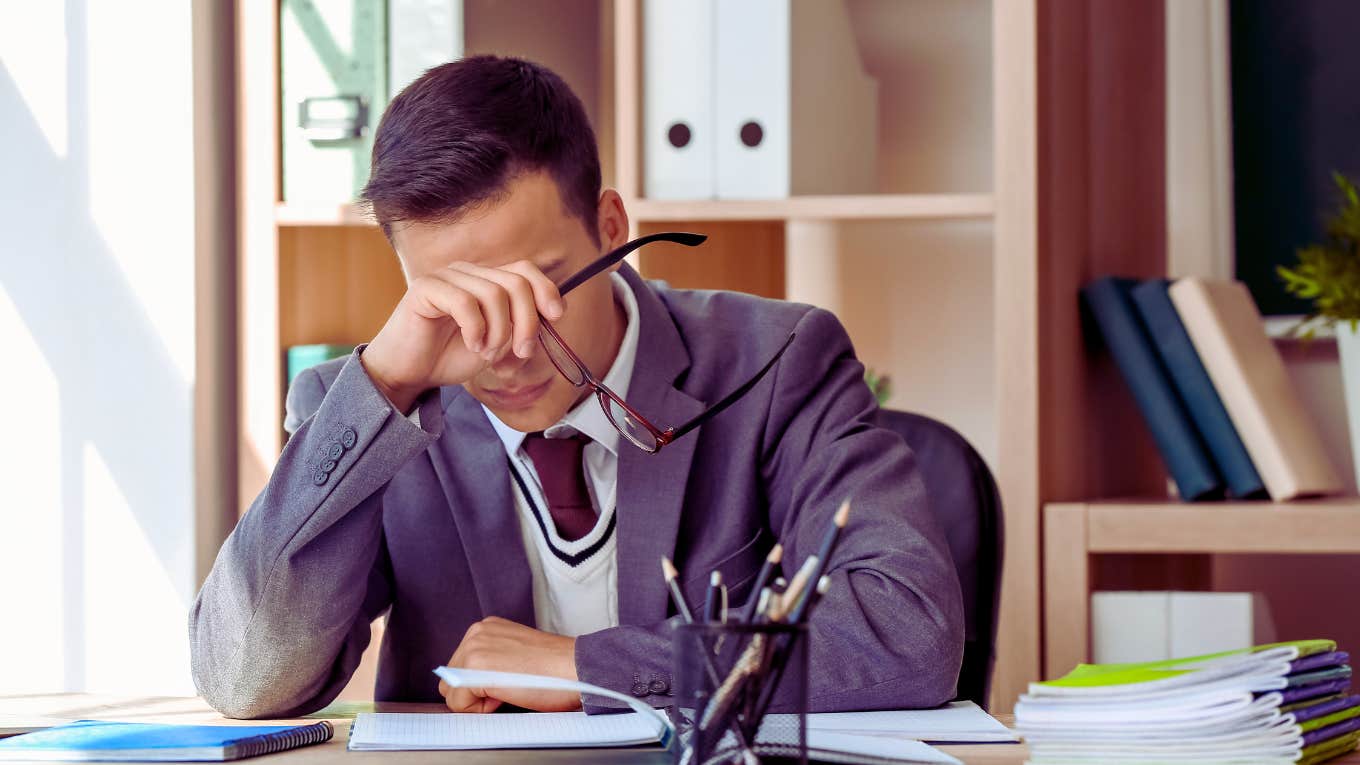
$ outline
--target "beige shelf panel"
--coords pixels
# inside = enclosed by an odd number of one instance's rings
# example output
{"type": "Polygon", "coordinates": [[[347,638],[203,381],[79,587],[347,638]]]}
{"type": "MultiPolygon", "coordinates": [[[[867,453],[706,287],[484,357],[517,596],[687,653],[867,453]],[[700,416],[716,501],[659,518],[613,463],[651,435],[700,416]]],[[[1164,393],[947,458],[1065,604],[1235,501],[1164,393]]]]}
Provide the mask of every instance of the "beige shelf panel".
{"type": "Polygon", "coordinates": [[[1132,500],[1103,501],[1086,505],[1086,548],[1093,553],[1360,553],[1360,497],[1342,497],[1285,503],[1253,502],[1186,503],[1132,500]]]}
{"type": "Polygon", "coordinates": [[[896,219],[990,219],[996,209],[991,194],[868,194],[833,196],[800,196],[770,200],[660,200],[636,199],[626,203],[630,215],[640,221],[832,219],[841,220],[896,219]]]}
{"type": "MultiPolygon", "coordinates": [[[[996,208],[991,194],[971,194],[879,194],[832,196],[803,196],[769,200],[662,200],[634,199],[625,203],[631,216],[636,222],[804,220],[991,219],[996,208]]],[[[276,207],[276,222],[283,226],[374,226],[373,218],[354,204],[301,204],[279,203],[276,207]]]]}
{"type": "Polygon", "coordinates": [[[276,223],[281,226],[376,226],[376,221],[356,204],[301,204],[281,202],[276,205],[275,216],[276,223]]]}

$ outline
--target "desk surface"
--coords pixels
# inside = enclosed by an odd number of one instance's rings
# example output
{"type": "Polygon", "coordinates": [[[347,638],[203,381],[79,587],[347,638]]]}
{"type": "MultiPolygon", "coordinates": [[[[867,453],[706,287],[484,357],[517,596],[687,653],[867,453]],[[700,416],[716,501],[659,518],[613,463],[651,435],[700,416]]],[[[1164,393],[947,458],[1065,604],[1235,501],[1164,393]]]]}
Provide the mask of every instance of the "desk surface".
{"type": "MultiPolygon", "coordinates": [[[[43,718],[70,720],[85,718],[139,722],[194,724],[253,725],[261,722],[224,719],[199,698],[139,697],[135,698],[77,694],[0,696],[0,727],[43,718]]],[[[270,722],[301,723],[323,719],[333,722],[337,732],[329,742],[271,755],[256,762],[283,765],[316,765],[342,762],[357,765],[380,762],[404,765],[448,764],[450,752],[350,752],[345,749],[350,721],[360,711],[443,712],[443,705],[340,702],[307,717],[270,722]]],[[[513,763],[586,764],[669,765],[670,759],[659,749],[566,749],[558,750],[498,750],[457,752],[459,765],[506,765],[513,763]]],[[[939,747],[966,763],[984,765],[1020,765],[1026,758],[1026,747],[1020,744],[990,744],[939,747]]],[[[1360,752],[1332,761],[1338,765],[1360,765],[1360,752]]],[[[1009,724],[1012,718],[1003,715],[1002,721],[1009,724]]]]}
{"type": "MultiPolygon", "coordinates": [[[[257,725],[263,721],[242,721],[225,719],[197,698],[161,697],[121,697],[86,694],[0,695],[0,728],[48,718],[63,720],[90,718],[119,721],[188,724],[257,725]]],[[[415,712],[439,712],[445,709],[442,705],[357,702],[338,702],[308,717],[268,722],[286,724],[329,719],[335,726],[335,736],[328,742],[271,755],[259,762],[280,765],[316,765],[335,762],[360,764],[381,762],[405,765],[448,764],[451,753],[439,751],[409,752],[349,752],[345,748],[352,719],[358,712],[373,711],[415,712]]],[[[510,750],[458,751],[457,762],[467,765],[506,765],[510,763],[606,764],[670,765],[670,758],[659,749],[612,749],[510,750]]],[[[1025,746],[997,744],[940,747],[965,762],[987,765],[1018,765],[1025,760],[1025,746]]]]}

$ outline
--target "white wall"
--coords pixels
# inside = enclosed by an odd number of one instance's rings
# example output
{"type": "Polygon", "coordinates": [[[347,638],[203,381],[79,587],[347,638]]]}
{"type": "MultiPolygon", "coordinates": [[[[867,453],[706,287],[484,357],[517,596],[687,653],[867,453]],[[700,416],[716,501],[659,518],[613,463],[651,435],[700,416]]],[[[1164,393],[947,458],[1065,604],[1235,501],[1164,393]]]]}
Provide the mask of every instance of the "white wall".
{"type": "Polygon", "coordinates": [[[195,360],[191,5],[179,0],[147,0],[134,4],[77,0],[32,2],[0,0],[0,403],[0,576],[5,616],[0,625],[0,694],[64,690],[191,694],[185,617],[195,589],[192,406],[195,360]]]}

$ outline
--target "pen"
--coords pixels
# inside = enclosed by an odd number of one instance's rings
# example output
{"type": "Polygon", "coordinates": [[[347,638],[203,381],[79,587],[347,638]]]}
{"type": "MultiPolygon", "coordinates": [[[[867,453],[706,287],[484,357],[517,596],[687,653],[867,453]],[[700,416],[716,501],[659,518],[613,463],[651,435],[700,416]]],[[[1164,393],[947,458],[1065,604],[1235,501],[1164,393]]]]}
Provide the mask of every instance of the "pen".
{"type": "Polygon", "coordinates": [[[823,598],[830,587],[831,581],[829,575],[822,575],[818,581],[816,588],[802,601],[798,605],[790,616],[790,621],[795,622],[799,621],[807,616],[815,605],[823,598]]]}
{"type": "Polygon", "coordinates": [[[720,592],[722,585],[722,573],[716,570],[711,573],[709,586],[706,592],[702,617],[704,621],[712,623],[718,621],[718,611],[720,599],[720,592]]]}
{"type": "Polygon", "coordinates": [[[678,573],[673,563],[666,557],[662,557],[662,563],[663,575],[678,612],[686,623],[693,623],[693,616],[681,590],[677,580],[678,573]]]}
{"type": "Polygon", "coordinates": [[[755,580],[746,605],[743,609],[741,621],[747,623],[751,623],[755,617],[759,607],[759,599],[762,591],[766,586],[775,569],[781,562],[783,549],[781,544],[776,544],[770,551],[760,569],[755,580]]]}

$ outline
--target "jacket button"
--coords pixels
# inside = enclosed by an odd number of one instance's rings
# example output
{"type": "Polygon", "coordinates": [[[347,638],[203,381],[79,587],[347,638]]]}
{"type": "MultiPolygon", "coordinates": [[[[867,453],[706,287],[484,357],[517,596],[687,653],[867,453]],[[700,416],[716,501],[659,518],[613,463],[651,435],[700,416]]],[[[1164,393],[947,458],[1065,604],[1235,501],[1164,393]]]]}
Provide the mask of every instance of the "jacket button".
{"type": "Polygon", "coordinates": [[[321,463],[319,470],[326,473],[332,472],[337,467],[337,462],[332,459],[327,459],[321,463]]]}
{"type": "Polygon", "coordinates": [[[649,693],[648,688],[648,684],[638,681],[633,684],[631,688],[631,693],[635,696],[641,698],[646,697],[649,693]]]}
{"type": "Polygon", "coordinates": [[[665,679],[657,676],[653,676],[648,686],[649,689],[652,694],[665,694],[669,692],[670,688],[669,682],[665,679]]]}
{"type": "Polygon", "coordinates": [[[323,485],[328,479],[329,473],[321,470],[317,470],[312,477],[313,483],[318,486],[323,485]]]}
{"type": "Polygon", "coordinates": [[[332,460],[338,460],[343,454],[344,450],[340,442],[338,441],[332,441],[327,447],[326,456],[332,460]]]}
{"type": "Polygon", "coordinates": [[[347,427],[341,432],[340,441],[344,449],[349,449],[353,447],[357,441],[357,433],[353,428],[347,427]]]}

